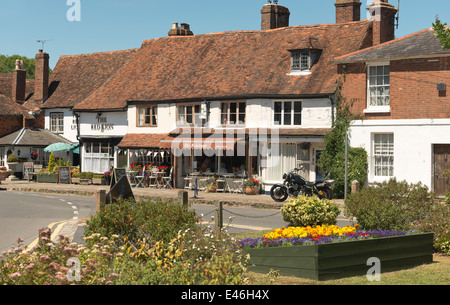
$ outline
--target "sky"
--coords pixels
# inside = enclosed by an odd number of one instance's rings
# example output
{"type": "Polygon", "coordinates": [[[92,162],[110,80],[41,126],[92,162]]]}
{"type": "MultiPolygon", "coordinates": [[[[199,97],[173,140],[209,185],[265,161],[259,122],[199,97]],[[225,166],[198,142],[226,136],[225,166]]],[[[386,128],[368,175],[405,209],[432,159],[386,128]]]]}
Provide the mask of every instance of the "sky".
{"type": "MultiPolygon", "coordinates": [[[[44,51],[50,54],[50,65],[53,69],[61,55],[68,55],[139,48],[144,40],[167,36],[173,22],[189,23],[194,34],[248,30],[259,30],[261,22],[260,10],[267,0],[148,0],[0,0],[0,54],[7,55],[17,54],[33,58],[43,45],[36,40],[48,40],[44,46],[44,51]]],[[[431,27],[436,15],[444,22],[450,23],[450,0],[400,0],[400,12],[399,27],[396,31],[396,37],[401,37],[431,27]]],[[[279,4],[288,7],[291,13],[289,25],[306,25],[335,23],[335,0],[279,0],[279,4]]],[[[366,6],[374,0],[360,0],[362,4],[362,19],[366,18],[366,6]]],[[[388,0],[397,7],[399,0],[388,0]]]]}

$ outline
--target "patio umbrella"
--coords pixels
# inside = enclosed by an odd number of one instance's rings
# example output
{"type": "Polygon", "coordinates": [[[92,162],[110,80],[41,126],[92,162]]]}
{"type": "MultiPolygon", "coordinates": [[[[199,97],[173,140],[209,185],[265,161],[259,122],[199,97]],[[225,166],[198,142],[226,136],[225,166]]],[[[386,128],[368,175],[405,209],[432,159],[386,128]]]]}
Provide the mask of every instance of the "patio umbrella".
{"type": "Polygon", "coordinates": [[[55,143],[48,146],[43,150],[46,152],[65,152],[69,151],[73,149],[73,145],[71,144],[63,143],[59,142],[61,143],[55,143]]]}

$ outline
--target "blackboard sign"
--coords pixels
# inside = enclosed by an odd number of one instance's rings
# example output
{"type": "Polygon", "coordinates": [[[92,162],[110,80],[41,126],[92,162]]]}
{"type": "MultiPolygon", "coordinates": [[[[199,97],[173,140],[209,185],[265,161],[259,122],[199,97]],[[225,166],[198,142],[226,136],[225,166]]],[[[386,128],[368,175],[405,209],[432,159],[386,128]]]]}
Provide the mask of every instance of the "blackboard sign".
{"type": "Polygon", "coordinates": [[[28,173],[33,172],[34,170],[34,163],[23,163],[23,179],[28,179],[28,173]]]}
{"type": "Polygon", "coordinates": [[[122,176],[115,185],[111,188],[109,193],[106,196],[106,204],[110,204],[115,202],[116,201],[121,197],[124,199],[135,198],[132,191],[131,186],[129,183],[128,179],[126,176],[122,176]]]}
{"type": "Polygon", "coordinates": [[[71,182],[71,178],[70,167],[59,167],[58,178],[58,183],[61,184],[70,184],[71,182]]]}
{"type": "Polygon", "coordinates": [[[126,170],[123,168],[114,168],[113,170],[113,174],[112,174],[110,187],[112,188],[122,177],[126,177],[126,170]]]}

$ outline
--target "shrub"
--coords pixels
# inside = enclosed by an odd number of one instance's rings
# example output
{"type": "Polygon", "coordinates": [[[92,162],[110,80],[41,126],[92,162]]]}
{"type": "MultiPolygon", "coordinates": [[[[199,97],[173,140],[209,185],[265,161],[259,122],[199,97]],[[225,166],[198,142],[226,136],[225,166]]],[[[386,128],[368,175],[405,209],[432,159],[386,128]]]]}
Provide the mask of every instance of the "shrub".
{"type": "Polygon", "coordinates": [[[52,151],[49,158],[48,169],[49,170],[47,171],[52,172],[55,167],[56,163],[56,160],[52,151]]]}
{"type": "Polygon", "coordinates": [[[284,204],[281,210],[284,221],[288,222],[296,226],[307,226],[328,225],[332,225],[336,224],[336,220],[340,212],[339,207],[330,200],[321,199],[316,196],[309,197],[307,196],[303,196],[291,199],[290,202],[284,204]]]}
{"type": "Polygon", "coordinates": [[[80,178],[83,179],[92,179],[94,175],[93,172],[81,172],[79,175],[80,178]]]}
{"type": "Polygon", "coordinates": [[[414,222],[420,222],[423,218],[429,214],[433,206],[433,194],[428,191],[428,188],[420,183],[416,184],[409,184],[405,181],[399,182],[394,178],[390,180],[364,189],[357,193],[350,194],[345,202],[346,216],[356,217],[361,227],[365,229],[396,230],[410,230],[414,222]]]}
{"type": "Polygon", "coordinates": [[[14,154],[10,154],[7,158],[7,162],[9,163],[18,162],[19,160],[14,154]]]}
{"type": "Polygon", "coordinates": [[[85,235],[90,235],[94,233],[99,233],[103,236],[110,236],[116,234],[128,237],[130,241],[135,242],[144,237],[151,242],[157,242],[161,240],[167,242],[174,238],[179,230],[184,230],[195,226],[197,219],[194,211],[187,211],[180,205],[171,201],[153,200],[146,199],[138,202],[131,200],[120,200],[115,204],[104,205],[100,212],[98,213],[89,220],[85,229],[85,235]]]}

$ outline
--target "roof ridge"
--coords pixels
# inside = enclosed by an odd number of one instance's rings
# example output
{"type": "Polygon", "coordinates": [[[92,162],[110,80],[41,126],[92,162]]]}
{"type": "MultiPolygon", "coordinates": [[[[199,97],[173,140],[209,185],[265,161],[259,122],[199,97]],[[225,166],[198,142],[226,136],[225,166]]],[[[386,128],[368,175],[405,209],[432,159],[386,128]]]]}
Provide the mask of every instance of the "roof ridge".
{"type": "Polygon", "coordinates": [[[123,52],[123,53],[135,51],[139,50],[141,48],[133,48],[129,49],[120,50],[110,51],[103,51],[88,53],[77,54],[65,55],[61,55],[60,58],[69,58],[85,56],[91,56],[104,54],[108,54],[119,53],[123,52]]]}

